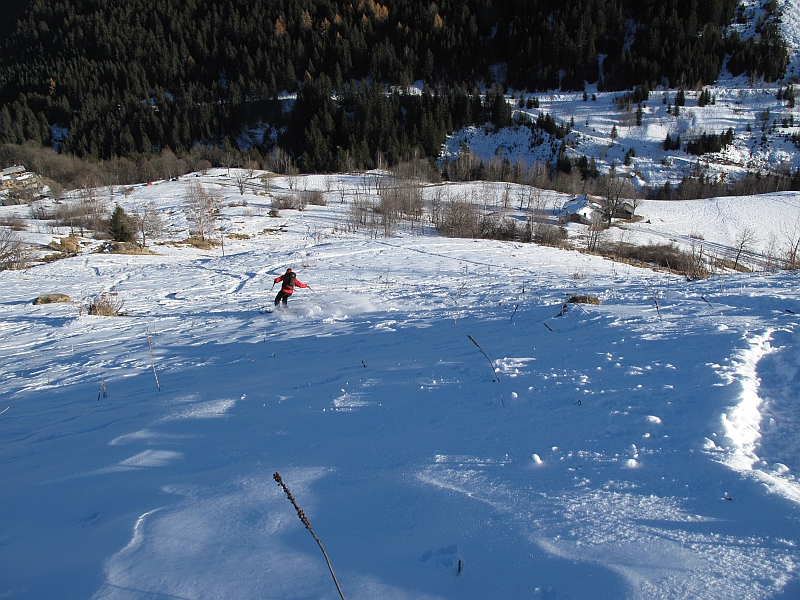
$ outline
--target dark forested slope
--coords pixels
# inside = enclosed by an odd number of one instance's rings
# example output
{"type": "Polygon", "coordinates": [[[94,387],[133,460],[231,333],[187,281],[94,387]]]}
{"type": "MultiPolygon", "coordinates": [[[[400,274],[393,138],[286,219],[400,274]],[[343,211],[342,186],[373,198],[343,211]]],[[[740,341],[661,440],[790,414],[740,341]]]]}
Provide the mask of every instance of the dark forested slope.
{"type": "Polygon", "coordinates": [[[69,128],[63,150],[87,157],[137,156],[168,148],[181,153],[197,141],[220,143],[247,123],[258,119],[284,127],[293,155],[306,158],[305,169],[335,169],[342,153],[372,161],[378,148],[396,158],[413,147],[431,153],[446,129],[492,116],[492,107],[474,103],[471,94],[476,84],[507,85],[532,92],[547,89],[582,89],[586,80],[608,90],[661,85],[696,87],[715,81],[727,55],[729,69],[773,79],[782,75],[787,55],[772,25],[763,25],[757,38],[744,41],[724,32],[731,21],[738,18],[736,0],[385,0],[383,4],[370,0],[32,0],[10,3],[6,0],[2,51],[0,55],[0,143],[50,142],[50,124],[69,128]],[[403,87],[421,78],[436,92],[414,99],[402,94],[384,96],[374,85],[378,83],[403,87]],[[283,116],[277,97],[281,91],[295,91],[308,85],[290,117],[283,116]]]}

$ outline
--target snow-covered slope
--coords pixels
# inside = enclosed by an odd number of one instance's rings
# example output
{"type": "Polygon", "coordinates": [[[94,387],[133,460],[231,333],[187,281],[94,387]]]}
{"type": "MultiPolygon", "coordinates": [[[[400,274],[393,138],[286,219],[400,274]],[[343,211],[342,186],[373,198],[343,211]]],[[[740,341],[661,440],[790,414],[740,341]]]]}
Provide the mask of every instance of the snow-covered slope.
{"type": "MultiPolygon", "coordinates": [[[[202,181],[223,191],[229,204],[222,212],[226,231],[252,235],[208,251],[158,244],[150,257],[89,253],[27,270],[0,272],[0,461],[3,484],[0,494],[0,598],[338,598],[319,549],[272,478],[279,471],[326,549],[347,598],[790,598],[798,595],[800,487],[797,483],[800,301],[795,273],[746,273],[695,282],[574,252],[515,243],[446,239],[405,229],[388,238],[344,231],[350,198],[340,205],[338,189],[364,189],[354,177],[298,179],[297,186],[326,190],[330,205],[268,217],[268,197],[238,191],[220,171],[202,181]],[[77,300],[107,290],[125,298],[124,318],[80,316],[76,304],[31,305],[39,293],[65,292],[77,300]],[[285,312],[259,313],[273,298],[272,280],[290,266],[311,289],[297,289],[285,312]],[[595,295],[602,305],[563,304],[573,294],[595,295]]],[[[756,207],[784,205],[790,219],[799,214],[796,195],[704,203],[718,214],[703,227],[704,239],[730,245],[735,223],[772,228],[771,213],[756,207]]],[[[118,198],[128,209],[151,199],[162,209],[177,240],[185,221],[180,208],[188,180],[143,187],[118,198]]],[[[674,203],[645,203],[640,210],[659,235],[691,235],[693,209],[674,203]]]]}

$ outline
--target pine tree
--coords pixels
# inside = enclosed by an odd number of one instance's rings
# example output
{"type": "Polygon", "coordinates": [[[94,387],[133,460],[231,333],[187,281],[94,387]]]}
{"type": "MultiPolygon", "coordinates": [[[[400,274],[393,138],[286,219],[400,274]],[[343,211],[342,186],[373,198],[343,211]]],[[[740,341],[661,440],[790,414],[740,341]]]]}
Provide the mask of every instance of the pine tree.
{"type": "Polygon", "coordinates": [[[116,205],[108,224],[108,232],[112,240],[119,242],[129,242],[133,240],[135,230],[132,225],[130,217],[126,214],[124,210],[120,205],[116,205]]]}

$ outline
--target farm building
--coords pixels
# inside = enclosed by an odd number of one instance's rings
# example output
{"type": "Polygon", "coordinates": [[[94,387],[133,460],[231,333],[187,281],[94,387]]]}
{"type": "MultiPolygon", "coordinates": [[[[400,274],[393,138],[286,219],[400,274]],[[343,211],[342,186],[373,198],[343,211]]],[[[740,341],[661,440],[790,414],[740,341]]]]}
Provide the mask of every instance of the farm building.
{"type": "Polygon", "coordinates": [[[563,203],[562,211],[558,214],[559,223],[576,222],[588,225],[593,225],[601,221],[604,214],[604,210],[601,199],[585,194],[563,203]]]}
{"type": "MultiPolygon", "coordinates": [[[[562,210],[558,217],[560,223],[576,222],[588,225],[592,225],[600,222],[603,218],[607,218],[606,211],[605,200],[586,194],[584,194],[564,203],[562,210]]],[[[620,219],[629,220],[633,218],[635,211],[635,206],[632,202],[625,200],[619,203],[612,216],[615,219],[620,219]]]]}

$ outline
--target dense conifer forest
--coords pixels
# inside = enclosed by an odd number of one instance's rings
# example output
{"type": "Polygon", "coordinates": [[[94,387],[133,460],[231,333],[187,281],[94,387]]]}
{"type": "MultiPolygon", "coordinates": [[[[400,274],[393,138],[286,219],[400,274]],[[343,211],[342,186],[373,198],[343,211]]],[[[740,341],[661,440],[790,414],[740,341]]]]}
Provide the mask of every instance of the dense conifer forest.
{"type": "MultiPolygon", "coordinates": [[[[511,112],[501,95],[508,85],[532,95],[547,89],[582,90],[586,80],[604,90],[651,89],[658,85],[699,89],[715,81],[722,67],[770,81],[782,76],[788,54],[772,23],[759,23],[759,36],[743,40],[725,28],[741,17],[736,0],[494,0],[348,0],[29,0],[0,3],[4,13],[0,59],[0,143],[52,143],[52,124],[69,131],[59,149],[83,158],[138,158],[169,149],[181,156],[198,143],[236,146],[235,135],[246,125],[267,124],[258,150],[263,156],[276,144],[288,150],[303,171],[325,171],[393,163],[413,155],[435,155],[448,132],[467,124],[510,124],[511,112]],[[407,93],[410,83],[423,80],[424,94],[407,93]],[[284,92],[297,93],[296,103],[280,102],[284,92]]],[[[546,114],[530,127],[547,127],[546,114]]]]}

